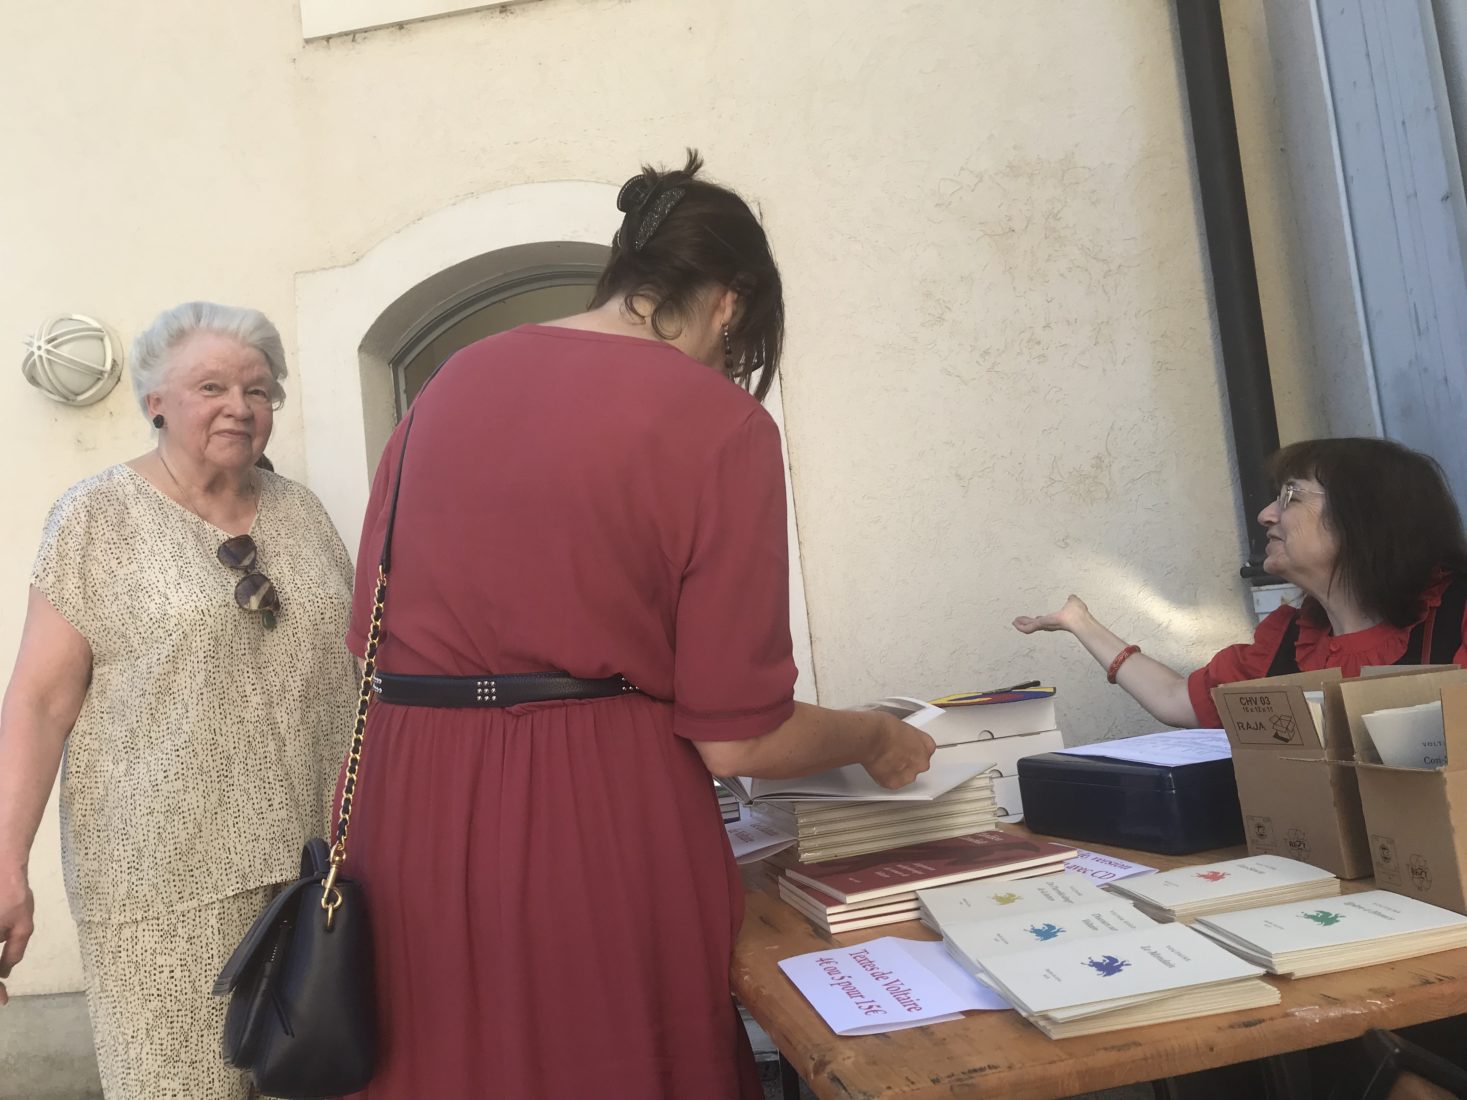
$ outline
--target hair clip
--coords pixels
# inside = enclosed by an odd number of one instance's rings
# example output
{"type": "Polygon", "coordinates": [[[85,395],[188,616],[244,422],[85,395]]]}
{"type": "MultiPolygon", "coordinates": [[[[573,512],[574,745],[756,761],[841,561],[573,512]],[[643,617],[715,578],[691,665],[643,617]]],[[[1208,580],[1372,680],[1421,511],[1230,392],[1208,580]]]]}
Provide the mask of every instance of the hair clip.
{"type": "Polygon", "coordinates": [[[640,252],[660,227],[667,217],[678,204],[687,192],[684,188],[678,187],[669,189],[661,193],[642,217],[633,244],[633,251],[640,252]]]}
{"type": "Polygon", "coordinates": [[[626,181],[619,192],[616,201],[616,208],[624,213],[630,213],[644,204],[650,196],[652,191],[652,182],[644,172],[635,176],[626,181]]]}

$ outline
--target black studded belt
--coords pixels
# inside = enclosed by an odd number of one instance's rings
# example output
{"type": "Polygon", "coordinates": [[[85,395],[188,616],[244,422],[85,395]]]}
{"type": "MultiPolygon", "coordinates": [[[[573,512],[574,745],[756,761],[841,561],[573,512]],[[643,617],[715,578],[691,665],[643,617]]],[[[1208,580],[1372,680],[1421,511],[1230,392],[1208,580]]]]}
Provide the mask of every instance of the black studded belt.
{"type": "Polygon", "coordinates": [[[605,698],[638,692],[637,688],[621,675],[597,679],[577,678],[563,672],[549,672],[461,677],[403,675],[378,672],[373,676],[372,689],[383,702],[400,705],[444,708],[505,707],[538,702],[605,698]]]}

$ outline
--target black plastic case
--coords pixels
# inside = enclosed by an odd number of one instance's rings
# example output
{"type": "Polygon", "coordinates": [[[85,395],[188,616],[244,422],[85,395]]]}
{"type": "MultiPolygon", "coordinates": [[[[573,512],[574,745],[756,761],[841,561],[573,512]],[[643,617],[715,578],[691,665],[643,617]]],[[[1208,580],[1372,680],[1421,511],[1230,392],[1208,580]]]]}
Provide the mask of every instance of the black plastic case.
{"type": "Polygon", "coordinates": [[[1092,756],[1045,753],[1019,759],[1018,771],[1025,826],[1035,833],[1175,855],[1241,844],[1245,838],[1231,759],[1171,766],[1153,765],[1092,756]]]}

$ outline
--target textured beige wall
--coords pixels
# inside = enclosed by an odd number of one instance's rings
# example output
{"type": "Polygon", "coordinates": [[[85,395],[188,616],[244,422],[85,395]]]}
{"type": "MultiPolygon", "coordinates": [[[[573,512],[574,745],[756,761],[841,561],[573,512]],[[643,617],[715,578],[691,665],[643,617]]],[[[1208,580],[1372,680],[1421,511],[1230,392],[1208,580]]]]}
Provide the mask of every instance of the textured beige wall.
{"type": "MultiPolygon", "coordinates": [[[[622,180],[640,159],[674,160],[687,143],[701,146],[713,171],[759,199],[786,276],[791,325],[784,394],[822,699],[839,705],[891,690],[927,695],[1034,676],[1061,685],[1060,717],[1073,741],[1151,726],[1068,639],[1023,639],[1006,625],[1016,613],[1050,609],[1072,589],[1154,656],[1189,666],[1249,629],[1236,567],[1241,543],[1171,14],[1168,0],[1084,4],[1060,0],[743,0],[553,0],[302,45],[295,11],[284,2],[229,6],[153,0],[143,5],[13,5],[0,46],[0,103],[0,143],[12,156],[0,207],[0,331],[16,338],[52,311],[91,311],[131,337],[157,309],[194,295],[256,304],[275,318],[292,345],[294,274],[344,263],[403,226],[461,197],[529,180],[622,180]]],[[[9,667],[29,558],[47,505],[71,482],[149,445],[144,423],[124,391],[81,413],[50,405],[11,369],[0,372],[0,397],[12,413],[0,453],[11,472],[0,552],[0,662],[9,667]]],[[[35,861],[42,927],[15,987],[24,993],[75,984],[49,820],[35,861]]],[[[305,477],[298,406],[286,406],[271,453],[285,473],[305,477]]],[[[1229,10],[1230,28],[1261,28],[1256,4],[1229,10]]],[[[310,385],[311,365],[295,363],[294,386],[310,385]]]]}

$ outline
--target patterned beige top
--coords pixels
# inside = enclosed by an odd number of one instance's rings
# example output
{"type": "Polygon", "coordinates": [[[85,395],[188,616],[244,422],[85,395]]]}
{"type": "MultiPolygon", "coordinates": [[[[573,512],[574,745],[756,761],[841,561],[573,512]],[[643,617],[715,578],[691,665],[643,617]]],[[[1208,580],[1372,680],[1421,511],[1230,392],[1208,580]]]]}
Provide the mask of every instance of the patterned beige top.
{"type": "Polygon", "coordinates": [[[92,680],[67,746],[60,804],[64,874],[72,912],[77,920],[117,923],[160,915],[296,876],[302,842],[326,829],[331,793],[346,746],[357,693],[355,664],[344,645],[353,578],[348,555],[318,499],[308,488],[261,470],[260,506],[251,533],[259,549],[259,568],[273,580],[282,602],[276,630],[266,630],[259,615],[236,607],[232,594],[240,575],[219,563],[215,551],[228,535],[174,501],[127,465],[116,465],[70,488],[50,512],[30,581],[89,642],[92,654],[92,680]]]}

